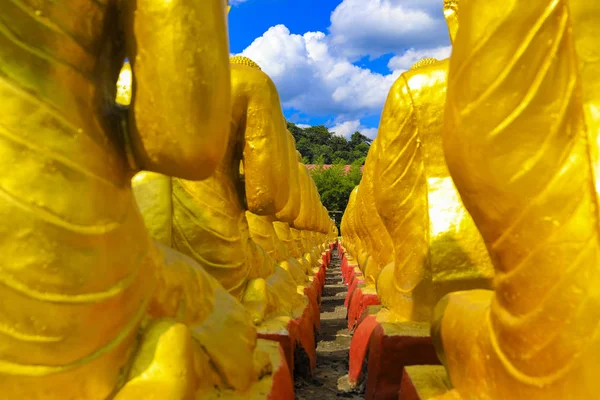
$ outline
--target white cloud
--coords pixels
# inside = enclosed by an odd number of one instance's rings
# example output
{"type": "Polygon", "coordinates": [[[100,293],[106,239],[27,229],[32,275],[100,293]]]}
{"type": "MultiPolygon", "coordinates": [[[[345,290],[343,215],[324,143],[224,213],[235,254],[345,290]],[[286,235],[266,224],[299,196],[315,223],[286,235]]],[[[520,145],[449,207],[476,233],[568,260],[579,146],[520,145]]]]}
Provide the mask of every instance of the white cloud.
{"type": "Polygon", "coordinates": [[[283,24],[272,27],[241,53],[258,63],[261,67],[274,81],[279,91],[284,107],[290,107],[311,115],[325,115],[334,114],[343,118],[377,114],[383,105],[389,89],[399,74],[399,71],[385,76],[354,65],[346,58],[332,54],[326,35],[321,32],[309,32],[302,35],[292,34],[283,24]]]}
{"type": "Polygon", "coordinates": [[[294,124],[298,127],[302,129],[310,128],[311,126],[312,125],[304,124],[298,123],[300,124],[294,124]]]}
{"type": "Polygon", "coordinates": [[[434,58],[440,60],[447,59],[450,55],[452,50],[452,46],[443,46],[431,49],[419,49],[421,50],[410,49],[403,54],[398,56],[394,56],[388,63],[388,67],[391,71],[400,70],[407,70],[418,61],[422,60],[424,58],[434,58]]]}
{"type": "Polygon", "coordinates": [[[377,133],[377,128],[367,128],[363,126],[359,120],[352,120],[343,122],[329,129],[332,132],[339,136],[342,136],[348,139],[357,131],[361,132],[364,135],[372,139],[376,137],[377,133]]]}
{"type": "Polygon", "coordinates": [[[443,0],[344,0],[333,12],[331,16],[331,25],[329,29],[331,34],[331,42],[335,50],[351,58],[358,58],[362,56],[369,56],[373,58],[389,53],[399,53],[408,48],[415,47],[419,48],[424,47],[428,48],[446,45],[448,41],[447,28],[442,14],[443,0]]]}
{"type": "Polygon", "coordinates": [[[229,5],[233,6],[236,5],[246,2],[248,0],[229,0],[229,5]]]}
{"type": "Polygon", "coordinates": [[[390,88],[399,75],[420,59],[426,57],[445,58],[451,49],[447,44],[447,32],[442,13],[443,0],[343,0],[331,15],[330,33],[314,32],[293,35],[285,25],[274,25],[249,45],[241,54],[257,62],[276,84],[284,107],[294,109],[306,116],[334,116],[336,133],[348,137],[357,130],[370,137],[376,137],[376,129],[363,126],[360,119],[380,114],[390,88]],[[391,52],[396,55],[388,62],[390,72],[385,75],[354,65],[353,61],[362,56],[377,57],[391,52]]]}

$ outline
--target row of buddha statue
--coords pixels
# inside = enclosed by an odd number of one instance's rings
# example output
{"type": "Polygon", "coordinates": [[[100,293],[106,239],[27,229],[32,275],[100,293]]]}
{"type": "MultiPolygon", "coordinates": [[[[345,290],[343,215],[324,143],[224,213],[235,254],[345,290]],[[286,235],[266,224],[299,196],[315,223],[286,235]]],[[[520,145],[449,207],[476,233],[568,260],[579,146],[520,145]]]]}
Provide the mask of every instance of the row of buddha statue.
{"type": "Polygon", "coordinates": [[[353,190],[341,224],[342,242],[349,259],[360,267],[367,287],[374,288],[383,308],[377,318],[386,322],[413,321],[431,323],[431,333],[439,358],[446,368],[453,389],[434,399],[511,400],[591,399],[600,397],[600,288],[598,182],[598,107],[596,101],[600,51],[595,39],[600,31],[600,4],[584,0],[501,1],[463,0],[459,8],[459,0],[445,0],[443,5],[454,50],[449,60],[424,59],[400,76],[389,93],[381,119],[378,135],[369,151],[360,185],[353,190]]]}
{"type": "Polygon", "coordinates": [[[282,329],[308,306],[304,290],[311,283],[326,245],[337,239],[337,230],[320,200],[315,184],[297,153],[293,136],[288,132],[276,88],[267,75],[249,59],[229,56],[225,0],[71,0],[3,1],[0,7],[0,150],[4,167],[0,175],[0,246],[3,252],[0,272],[0,391],[4,399],[50,400],[268,398],[281,356],[278,343],[257,339],[259,329],[282,329]]]}

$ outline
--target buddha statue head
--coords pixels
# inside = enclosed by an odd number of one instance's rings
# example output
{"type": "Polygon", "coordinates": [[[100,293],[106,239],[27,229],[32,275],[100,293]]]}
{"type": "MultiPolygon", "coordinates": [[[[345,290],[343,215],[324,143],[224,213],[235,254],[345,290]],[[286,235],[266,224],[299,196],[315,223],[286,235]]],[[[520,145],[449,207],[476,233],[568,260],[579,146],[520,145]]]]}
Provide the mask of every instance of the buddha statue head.
{"type": "Polygon", "coordinates": [[[434,58],[425,58],[417,62],[410,68],[411,70],[426,66],[431,65],[432,65],[438,62],[438,60],[434,58]]]}
{"type": "Polygon", "coordinates": [[[453,44],[459,27],[458,18],[459,15],[458,10],[458,6],[459,0],[444,0],[444,5],[443,10],[444,14],[448,27],[449,31],[450,39],[453,44]]]}
{"type": "Polygon", "coordinates": [[[252,60],[244,56],[232,56],[234,57],[230,57],[230,64],[242,65],[262,71],[262,70],[258,64],[252,60]]]}

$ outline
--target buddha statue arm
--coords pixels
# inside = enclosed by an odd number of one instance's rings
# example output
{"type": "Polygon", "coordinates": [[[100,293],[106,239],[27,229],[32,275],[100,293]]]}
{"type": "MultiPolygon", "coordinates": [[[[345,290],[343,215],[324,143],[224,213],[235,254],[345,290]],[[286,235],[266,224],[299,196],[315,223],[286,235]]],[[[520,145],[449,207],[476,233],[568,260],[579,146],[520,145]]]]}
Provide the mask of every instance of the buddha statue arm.
{"type": "Polygon", "coordinates": [[[150,0],[123,1],[127,52],[133,68],[133,95],[129,118],[130,141],[138,166],[143,169],[191,180],[205,179],[210,176],[224,155],[229,135],[231,110],[230,105],[230,74],[228,66],[229,51],[226,30],[225,9],[223,0],[192,1],[188,0],[155,1],[150,0]]]}
{"type": "Polygon", "coordinates": [[[280,103],[280,99],[274,84],[268,76],[258,69],[244,65],[232,64],[233,120],[238,124],[236,127],[238,135],[243,141],[243,156],[246,198],[248,210],[258,215],[273,215],[285,208],[289,195],[289,176],[290,172],[286,141],[287,129],[280,103]]]}
{"type": "Polygon", "coordinates": [[[466,292],[448,296],[441,304],[441,336],[445,358],[453,384],[465,398],[560,399],[596,398],[600,389],[598,359],[600,355],[599,231],[597,175],[598,119],[592,97],[597,97],[599,51],[595,43],[600,9],[597,3],[583,0],[522,2],[517,0],[494,2],[478,0],[469,2],[461,9],[460,24],[451,62],[446,113],[445,153],[450,171],[463,200],[482,234],[496,269],[495,292],[466,292]],[[583,8],[585,17],[576,17],[583,8]],[[469,343],[469,350],[460,343],[469,343]]]}

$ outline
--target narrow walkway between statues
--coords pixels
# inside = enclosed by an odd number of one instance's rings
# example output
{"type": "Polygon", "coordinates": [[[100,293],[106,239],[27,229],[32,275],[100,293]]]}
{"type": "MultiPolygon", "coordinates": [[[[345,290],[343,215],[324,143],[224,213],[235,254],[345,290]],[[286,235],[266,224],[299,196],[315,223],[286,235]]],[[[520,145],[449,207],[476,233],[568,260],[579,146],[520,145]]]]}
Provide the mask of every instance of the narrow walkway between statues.
{"type": "Polygon", "coordinates": [[[346,311],[344,300],[347,293],[347,288],[342,281],[339,257],[335,249],[332,253],[331,262],[327,271],[325,286],[322,294],[321,311],[321,328],[318,334],[317,361],[317,366],[312,379],[296,378],[296,400],[328,400],[341,398],[358,399],[363,399],[362,396],[338,393],[337,384],[339,378],[347,373],[349,350],[351,339],[351,333],[347,328],[346,311]]]}

